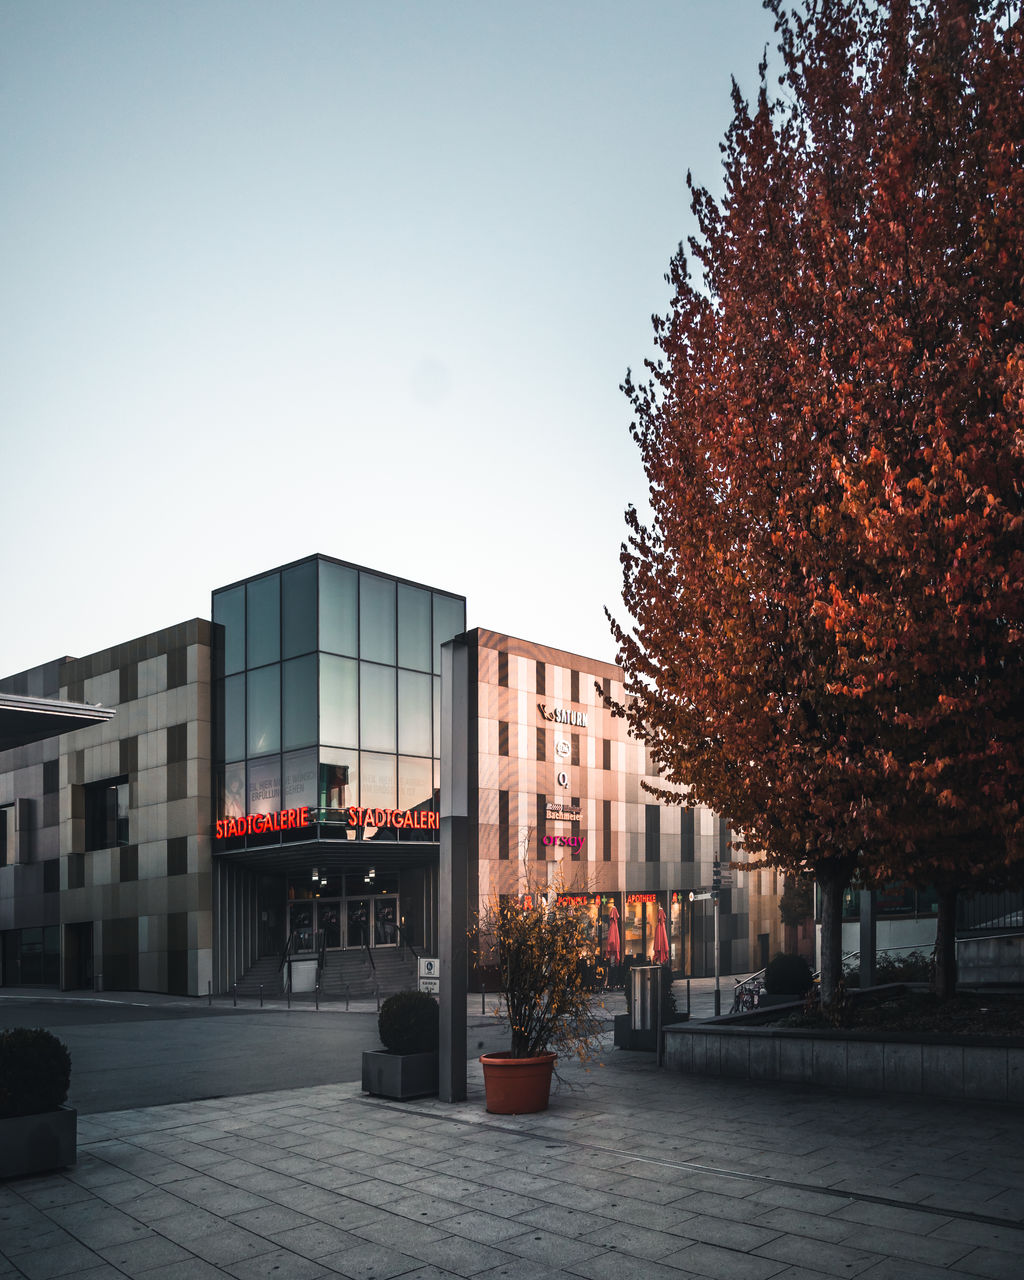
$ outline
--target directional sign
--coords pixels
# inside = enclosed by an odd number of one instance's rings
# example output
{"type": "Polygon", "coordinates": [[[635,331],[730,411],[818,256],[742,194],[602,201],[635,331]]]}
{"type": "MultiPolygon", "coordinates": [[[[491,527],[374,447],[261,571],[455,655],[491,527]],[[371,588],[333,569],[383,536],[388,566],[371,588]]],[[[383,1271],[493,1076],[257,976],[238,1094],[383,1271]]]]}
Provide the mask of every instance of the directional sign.
{"type": "Polygon", "coordinates": [[[432,994],[439,994],[440,967],[438,958],[419,957],[418,962],[418,989],[432,994]]]}

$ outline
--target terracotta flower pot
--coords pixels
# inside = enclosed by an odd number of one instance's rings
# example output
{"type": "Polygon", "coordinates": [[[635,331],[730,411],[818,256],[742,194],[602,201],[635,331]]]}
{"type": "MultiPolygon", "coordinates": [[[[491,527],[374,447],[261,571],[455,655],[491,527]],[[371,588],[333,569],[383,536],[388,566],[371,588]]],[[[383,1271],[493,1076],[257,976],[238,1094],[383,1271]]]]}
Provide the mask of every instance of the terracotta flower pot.
{"type": "Polygon", "coordinates": [[[547,1109],[549,1100],[551,1079],[557,1054],[549,1053],[527,1058],[514,1058],[507,1052],[481,1055],[480,1060],[483,1067],[486,1097],[486,1111],[497,1114],[531,1114],[547,1109]]]}

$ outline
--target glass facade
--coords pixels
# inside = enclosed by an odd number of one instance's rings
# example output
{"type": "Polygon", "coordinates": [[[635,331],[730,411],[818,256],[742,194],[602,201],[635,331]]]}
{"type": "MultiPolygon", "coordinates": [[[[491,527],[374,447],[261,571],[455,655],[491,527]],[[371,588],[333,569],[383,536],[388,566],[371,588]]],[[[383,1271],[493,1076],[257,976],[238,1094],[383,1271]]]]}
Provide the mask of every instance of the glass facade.
{"type": "MultiPolygon", "coordinates": [[[[320,823],[330,825],[329,837],[351,837],[342,812],[350,807],[415,809],[435,807],[438,742],[440,645],[465,630],[465,599],[322,557],[313,557],[213,593],[213,620],[219,625],[216,648],[218,819],[309,807],[320,823]]],[[[389,838],[411,839],[413,832],[389,832],[389,838]]],[[[434,830],[415,833],[417,839],[435,839],[434,830]]],[[[247,841],[241,836],[224,846],[235,849],[247,841]]]]}

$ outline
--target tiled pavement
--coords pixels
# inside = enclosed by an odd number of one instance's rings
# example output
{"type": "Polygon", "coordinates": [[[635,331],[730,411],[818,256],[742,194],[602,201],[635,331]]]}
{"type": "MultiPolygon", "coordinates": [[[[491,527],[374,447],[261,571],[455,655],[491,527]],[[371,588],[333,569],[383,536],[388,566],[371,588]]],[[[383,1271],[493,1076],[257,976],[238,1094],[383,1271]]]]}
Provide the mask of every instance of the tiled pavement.
{"type": "Polygon", "coordinates": [[[431,1100],[403,1104],[367,1099],[353,1083],[80,1117],[79,1165],[61,1174],[0,1184],[0,1277],[175,1280],[348,1277],[352,1280],[583,1277],[593,1280],[686,1280],[812,1280],[817,1277],[856,1276],[869,1280],[936,1280],[959,1275],[1014,1280],[1024,1276],[1024,1113],[977,1105],[856,1097],[676,1076],[656,1069],[651,1056],[610,1051],[605,1066],[567,1072],[573,1088],[558,1087],[548,1112],[535,1117],[495,1118],[485,1113],[478,1064],[471,1068],[469,1101],[456,1107],[431,1100]]]}

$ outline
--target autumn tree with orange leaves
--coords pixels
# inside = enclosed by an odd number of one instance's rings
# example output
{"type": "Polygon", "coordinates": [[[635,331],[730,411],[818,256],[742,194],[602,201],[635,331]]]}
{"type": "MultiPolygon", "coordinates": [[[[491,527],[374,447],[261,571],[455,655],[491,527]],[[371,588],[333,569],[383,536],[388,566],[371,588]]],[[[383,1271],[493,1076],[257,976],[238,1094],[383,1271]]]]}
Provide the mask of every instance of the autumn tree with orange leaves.
{"type": "Polygon", "coordinates": [[[1022,869],[1024,506],[1024,32],[1018,4],[946,0],[807,0],[795,9],[764,0],[776,17],[778,81],[762,65],[759,97],[750,105],[733,89],[734,117],[724,143],[725,193],[720,200],[689,182],[699,232],[671,263],[672,308],[655,322],[656,358],[625,385],[650,488],[651,520],[629,509],[623,599],[634,625],[613,625],[630,697],[621,709],[665,775],[743,830],[746,852],[787,871],[813,870],[822,890],[822,999],[831,1002],[840,975],[841,897],[854,872],[864,884],[899,879],[939,886],[938,989],[951,991],[952,918],[956,892],[1013,883],[1022,869]]]}

